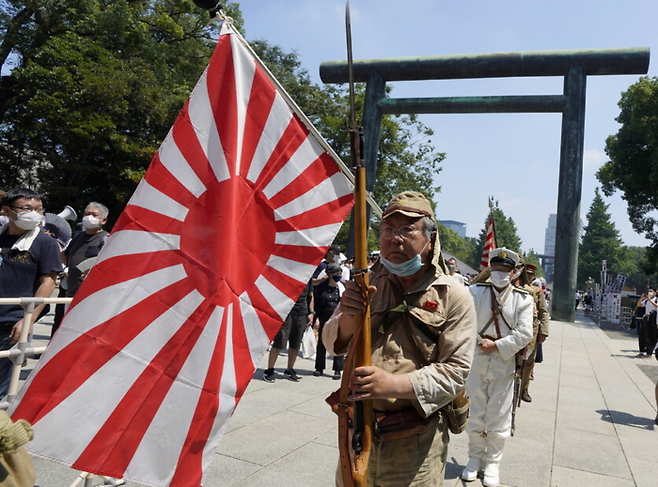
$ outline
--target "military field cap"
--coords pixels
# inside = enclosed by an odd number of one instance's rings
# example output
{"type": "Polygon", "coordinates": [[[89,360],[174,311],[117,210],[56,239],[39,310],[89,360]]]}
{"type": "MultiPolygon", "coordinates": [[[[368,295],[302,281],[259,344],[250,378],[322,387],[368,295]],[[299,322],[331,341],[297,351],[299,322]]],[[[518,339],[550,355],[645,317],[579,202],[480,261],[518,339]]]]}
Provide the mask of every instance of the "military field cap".
{"type": "Polygon", "coordinates": [[[335,263],[331,263],[327,265],[326,269],[326,273],[334,273],[341,272],[342,274],[342,269],[340,265],[335,263]]]}
{"type": "Polygon", "coordinates": [[[397,212],[410,217],[418,217],[427,216],[435,220],[431,204],[424,195],[418,192],[410,191],[404,191],[391,199],[383,213],[383,219],[397,212]]]}
{"type": "Polygon", "coordinates": [[[491,251],[489,260],[491,265],[496,263],[503,264],[512,267],[516,267],[519,261],[519,256],[514,252],[508,249],[504,248],[498,248],[491,251]]]}
{"type": "Polygon", "coordinates": [[[536,274],[536,266],[532,264],[526,264],[525,266],[526,272],[534,274],[535,272],[536,274]]]}

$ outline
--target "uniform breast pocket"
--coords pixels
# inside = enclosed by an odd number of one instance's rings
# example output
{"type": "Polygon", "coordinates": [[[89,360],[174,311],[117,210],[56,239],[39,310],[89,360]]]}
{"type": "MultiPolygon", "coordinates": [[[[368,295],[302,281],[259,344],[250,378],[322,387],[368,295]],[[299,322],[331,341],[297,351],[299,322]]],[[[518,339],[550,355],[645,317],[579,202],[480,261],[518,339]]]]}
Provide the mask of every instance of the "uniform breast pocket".
{"type": "Polygon", "coordinates": [[[441,310],[432,311],[420,308],[412,308],[409,310],[415,330],[416,340],[428,362],[434,362],[438,356],[438,344],[440,336],[446,323],[446,318],[441,310]]]}

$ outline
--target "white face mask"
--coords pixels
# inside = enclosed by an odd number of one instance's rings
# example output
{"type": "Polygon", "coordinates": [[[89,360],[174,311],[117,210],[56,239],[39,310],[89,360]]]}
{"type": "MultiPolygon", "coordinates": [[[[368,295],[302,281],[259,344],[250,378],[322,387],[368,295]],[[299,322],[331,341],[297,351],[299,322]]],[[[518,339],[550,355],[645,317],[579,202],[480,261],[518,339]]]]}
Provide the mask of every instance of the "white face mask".
{"type": "Polygon", "coordinates": [[[83,226],[87,229],[95,229],[100,227],[100,220],[97,218],[93,216],[89,215],[83,217],[82,222],[83,226]]]}
{"type": "Polygon", "coordinates": [[[16,226],[17,226],[21,229],[29,231],[34,229],[40,224],[43,219],[43,215],[35,211],[29,211],[27,212],[17,213],[17,218],[14,222],[16,226]]]}
{"type": "Polygon", "coordinates": [[[649,298],[651,298],[655,295],[654,294],[653,292],[649,292],[648,295],[649,298]]]}
{"type": "Polygon", "coordinates": [[[491,270],[491,280],[492,284],[496,287],[501,288],[507,287],[510,283],[510,272],[491,270]]]}

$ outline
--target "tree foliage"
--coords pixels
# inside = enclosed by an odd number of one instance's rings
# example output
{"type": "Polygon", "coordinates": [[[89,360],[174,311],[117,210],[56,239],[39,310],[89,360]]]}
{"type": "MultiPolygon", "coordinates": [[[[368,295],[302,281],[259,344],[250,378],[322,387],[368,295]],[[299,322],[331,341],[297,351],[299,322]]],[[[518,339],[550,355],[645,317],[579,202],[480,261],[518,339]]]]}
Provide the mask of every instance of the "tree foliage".
{"type": "MultiPolygon", "coordinates": [[[[67,203],[81,210],[89,200],[100,200],[110,208],[112,220],[116,218],[138,182],[207,63],[214,47],[217,26],[207,26],[207,13],[196,7],[191,0],[104,0],[45,0],[41,2],[14,0],[0,3],[0,19],[3,29],[0,44],[0,58],[4,66],[0,89],[0,184],[5,187],[28,185],[43,193],[51,210],[56,212],[67,203]]],[[[226,9],[241,23],[239,11],[229,4],[226,9]]]]}
{"type": "Polygon", "coordinates": [[[598,188],[596,188],[594,198],[587,215],[587,222],[579,249],[577,283],[582,289],[586,280],[591,276],[596,282],[600,281],[600,272],[603,260],[607,261],[608,274],[615,274],[629,270],[625,263],[622,241],[619,232],[616,228],[607,210],[609,206],[604,201],[598,188]]]}
{"type": "Polygon", "coordinates": [[[439,222],[438,225],[438,232],[442,250],[448,251],[450,253],[456,258],[477,270],[479,266],[475,266],[470,263],[470,258],[474,252],[473,248],[474,244],[471,239],[467,239],[463,238],[455,231],[446,227],[439,222]]]}
{"type": "Polygon", "coordinates": [[[599,169],[597,176],[601,183],[604,194],[609,196],[616,190],[620,190],[628,205],[628,214],[634,230],[644,235],[653,242],[648,261],[655,272],[658,268],[658,222],[652,212],[658,208],[658,193],[654,190],[658,182],[658,78],[642,77],[623,94],[619,102],[620,114],[616,119],[621,125],[617,134],[607,137],[605,150],[610,160],[599,169]]]}

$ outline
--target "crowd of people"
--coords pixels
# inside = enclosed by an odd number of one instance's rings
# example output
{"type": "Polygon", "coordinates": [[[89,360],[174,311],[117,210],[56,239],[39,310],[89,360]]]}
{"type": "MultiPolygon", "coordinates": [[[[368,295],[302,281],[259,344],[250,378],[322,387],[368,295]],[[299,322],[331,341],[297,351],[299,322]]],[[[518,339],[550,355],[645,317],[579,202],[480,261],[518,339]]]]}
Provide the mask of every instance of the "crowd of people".
{"type": "MultiPolygon", "coordinates": [[[[47,218],[42,197],[32,189],[18,188],[0,194],[2,205],[0,216],[0,297],[6,298],[27,297],[51,298],[59,280],[60,286],[59,297],[72,297],[76,293],[93,262],[108,238],[108,233],[103,230],[103,225],[107,222],[108,210],[102,203],[90,202],[85,209],[79,230],[71,237],[64,227],[46,221],[57,221],[47,218]]],[[[18,342],[23,327],[28,326],[31,332],[35,322],[47,312],[47,305],[41,304],[34,309],[31,323],[23,323],[24,309],[19,305],[0,305],[0,350],[8,350],[18,342]]],[[[9,358],[1,358],[0,363],[0,398],[7,396],[13,363],[9,358]]],[[[53,332],[57,329],[64,313],[64,305],[58,305],[53,332]]]]}

